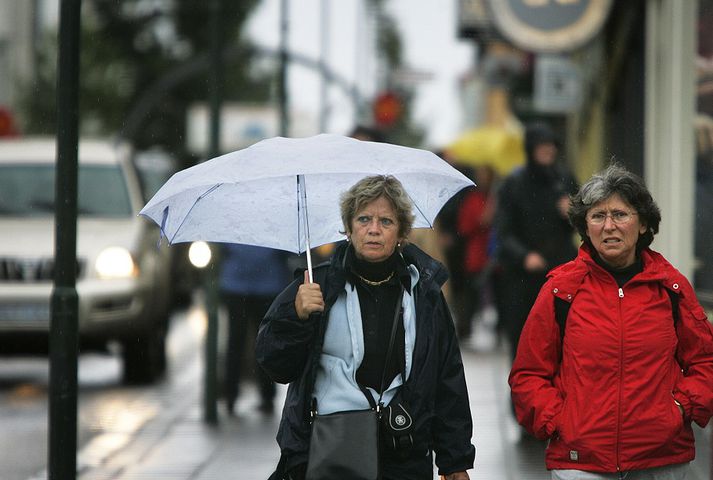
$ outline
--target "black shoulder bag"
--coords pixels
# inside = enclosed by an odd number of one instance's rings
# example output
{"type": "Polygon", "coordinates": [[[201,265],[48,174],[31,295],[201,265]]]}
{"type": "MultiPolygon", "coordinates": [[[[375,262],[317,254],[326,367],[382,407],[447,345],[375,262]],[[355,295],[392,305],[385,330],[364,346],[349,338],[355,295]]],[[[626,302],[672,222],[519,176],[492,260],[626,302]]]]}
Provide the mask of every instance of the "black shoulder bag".
{"type": "Polygon", "coordinates": [[[384,389],[385,377],[392,354],[401,308],[403,287],[397,301],[387,354],[383,372],[379,400],[375,403],[371,394],[362,387],[363,392],[372,407],[365,410],[344,411],[325,415],[318,415],[314,400],[311,414],[312,426],[306,476],[306,480],[380,480],[379,455],[379,426],[383,406],[381,402],[384,389]]]}

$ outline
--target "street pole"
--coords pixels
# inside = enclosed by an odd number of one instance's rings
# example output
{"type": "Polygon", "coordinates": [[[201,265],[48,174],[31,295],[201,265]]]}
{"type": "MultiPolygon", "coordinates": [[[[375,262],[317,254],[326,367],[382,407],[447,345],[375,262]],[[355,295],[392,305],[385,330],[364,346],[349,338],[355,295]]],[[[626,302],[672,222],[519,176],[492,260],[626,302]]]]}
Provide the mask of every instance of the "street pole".
{"type": "Polygon", "coordinates": [[[289,30],[288,23],[289,12],[288,11],[288,0],[281,0],[280,8],[279,63],[278,93],[279,109],[279,135],[286,138],[289,134],[288,79],[287,73],[288,61],[288,51],[287,47],[289,30]]]}
{"type": "Polygon", "coordinates": [[[48,480],[68,480],[76,478],[78,370],[78,298],[76,288],[77,263],[76,244],[78,153],[78,103],[80,20],[81,0],[62,0],[60,8],[57,95],[57,163],[55,185],[55,256],[54,283],[51,299],[51,318],[49,340],[50,354],[48,480]]]}
{"type": "MultiPolygon", "coordinates": [[[[220,257],[219,252],[213,250],[205,281],[207,324],[205,343],[204,409],[204,421],[215,426],[218,422],[217,409],[217,371],[218,349],[218,319],[217,270],[220,257]]],[[[220,118],[222,98],[222,84],[223,72],[221,55],[222,51],[222,24],[221,20],[222,0],[211,0],[211,64],[210,87],[210,147],[209,158],[214,158],[220,154],[220,137],[221,123],[220,118]]]]}

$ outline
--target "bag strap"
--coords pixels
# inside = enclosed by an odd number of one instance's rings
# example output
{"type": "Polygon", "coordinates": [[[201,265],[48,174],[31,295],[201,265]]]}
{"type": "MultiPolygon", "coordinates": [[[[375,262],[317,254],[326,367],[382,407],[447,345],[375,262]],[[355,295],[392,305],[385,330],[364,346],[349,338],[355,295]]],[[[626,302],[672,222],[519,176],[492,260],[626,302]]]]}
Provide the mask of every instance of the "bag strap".
{"type": "Polygon", "coordinates": [[[671,290],[665,287],[665,289],[669,296],[671,303],[673,317],[674,323],[674,328],[676,328],[680,319],[679,300],[679,296],[671,290]]]}
{"type": "MultiPolygon", "coordinates": [[[[399,293],[397,298],[390,336],[389,344],[382,374],[380,385],[380,391],[378,401],[374,401],[373,397],[367,388],[358,383],[360,389],[368,401],[371,408],[380,413],[383,405],[382,400],[386,378],[386,374],[390,365],[399,321],[401,317],[402,303],[404,290],[403,285],[399,282],[399,293]]],[[[317,410],[316,400],[313,396],[311,404],[311,419],[316,414],[317,410]]]]}
{"type": "Polygon", "coordinates": [[[555,317],[556,321],[559,326],[561,343],[563,342],[564,338],[566,324],[568,313],[571,305],[572,304],[568,302],[556,296],[554,298],[555,317]]]}

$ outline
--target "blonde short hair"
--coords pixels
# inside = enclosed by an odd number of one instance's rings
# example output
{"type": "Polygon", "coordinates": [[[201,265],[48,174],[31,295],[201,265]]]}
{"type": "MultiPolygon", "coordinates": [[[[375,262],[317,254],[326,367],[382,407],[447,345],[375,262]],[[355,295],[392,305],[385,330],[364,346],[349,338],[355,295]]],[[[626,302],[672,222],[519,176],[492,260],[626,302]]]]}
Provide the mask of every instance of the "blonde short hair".
{"type": "Polygon", "coordinates": [[[356,213],[368,204],[381,197],[385,198],[390,201],[395,211],[399,229],[399,237],[405,239],[411,231],[415,217],[412,212],[412,202],[400,181],[391,175],[377,175],[363,178],[355,184],[341,196],[340,203],[341,216],[344,227],[344,234],[351,231],[351,223],[356,213]]]}

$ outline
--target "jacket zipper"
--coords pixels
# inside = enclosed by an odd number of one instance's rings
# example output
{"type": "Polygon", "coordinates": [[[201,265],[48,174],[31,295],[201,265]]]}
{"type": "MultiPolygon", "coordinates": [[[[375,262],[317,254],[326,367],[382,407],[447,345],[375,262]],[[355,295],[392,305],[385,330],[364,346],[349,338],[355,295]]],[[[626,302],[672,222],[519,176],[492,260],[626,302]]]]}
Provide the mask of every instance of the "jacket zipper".
{"type": "Polygon", "coordinates": [[[619,307],[620,338],[619,365],[618,399],[617,410],[617,423],[616,446],[616,465],[617,471],[620,471],[620,446],[621,424],[621,416],[622,394],[624,345],[623,332],[624,324],[622,316],[622,300],[624,297],[624,293],[623,288],[618,287],[619,307]]]}

